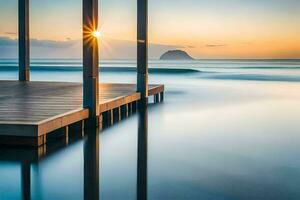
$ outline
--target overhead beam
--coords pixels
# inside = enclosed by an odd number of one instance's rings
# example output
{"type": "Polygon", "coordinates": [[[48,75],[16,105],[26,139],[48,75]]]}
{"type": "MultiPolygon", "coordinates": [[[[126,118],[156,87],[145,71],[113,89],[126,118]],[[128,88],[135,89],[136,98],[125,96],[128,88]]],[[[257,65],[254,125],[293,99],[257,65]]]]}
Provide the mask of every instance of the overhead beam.
{"type": "Polygon", "coordinates": [[[99,69],[98,41],[96,37],[94,37],[93,32],[97,30],[98,26],[98,0],[83,0],[83,107],[89,109],[90,113],[90,122],[95,121],[91,124],[97,123],[97,116],[99,116],[99,74],[98,67],[99,69]]]}
{"type": "Polygon", "coordinates": [[[22,81],[29,81],[30,79],[30,66],[29,68],[30,62],[30,50],[29,45],[30,47],[29,30],[29,0],[19,0],[18,3],[18,24],[19,28],[18,32],[19,38],[19,80],[22,81]]]}
{"type": "Polygon", "coordinates": [[[137,91],[141,93],[141,98],[140,103],[143,107],[148,101],[148,0],[137,0],[137,91]]]}

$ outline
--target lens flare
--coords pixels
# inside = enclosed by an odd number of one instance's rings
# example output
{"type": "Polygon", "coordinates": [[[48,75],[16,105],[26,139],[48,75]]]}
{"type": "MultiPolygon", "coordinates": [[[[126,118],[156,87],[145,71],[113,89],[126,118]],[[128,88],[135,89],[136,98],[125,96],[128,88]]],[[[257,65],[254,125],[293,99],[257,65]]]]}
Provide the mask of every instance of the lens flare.
{"type": "Polygon", "coordinates": [[[97,38],[100,38],[101,36],[101,32],[97,30],[93,32],[93,36],[97,38]]]}

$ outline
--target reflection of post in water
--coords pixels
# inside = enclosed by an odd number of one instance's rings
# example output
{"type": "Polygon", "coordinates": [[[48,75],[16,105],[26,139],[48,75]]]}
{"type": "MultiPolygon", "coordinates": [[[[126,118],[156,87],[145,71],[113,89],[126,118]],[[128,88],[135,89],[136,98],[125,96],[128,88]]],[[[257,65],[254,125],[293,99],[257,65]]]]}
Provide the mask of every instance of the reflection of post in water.
{"type": "Polygon", "coordinates": [[[31,166],[30,162],[24,161],[21,164],[21,170],[22,192],[22,196],[23,200],[30,200],[31,196],[31,166]]]}
{"type": "Polygon", "coordinates": [[[148,110],[147,106],[140,106],[138,112],[138,150],[137,171],[137,199],[139,200],[143,200],[147,199],[147,153],[148,133],[148,110]]]}
{"type": "Polygon", "coordinates": [[[99,198],[99,130],[96,128],[91,128],[93,129],[85,130],[86,139],[85,137],[84,148],[84,199],[87,200],[98,200],[99,198]]]}

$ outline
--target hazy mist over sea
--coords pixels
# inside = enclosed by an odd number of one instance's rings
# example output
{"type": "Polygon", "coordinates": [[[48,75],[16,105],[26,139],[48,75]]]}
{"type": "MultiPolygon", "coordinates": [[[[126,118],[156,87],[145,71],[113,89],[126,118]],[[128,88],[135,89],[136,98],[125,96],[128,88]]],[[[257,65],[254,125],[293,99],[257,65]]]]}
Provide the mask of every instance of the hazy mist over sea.
{"type": "MultiPolygon", "coordinates": [[[[172,61],[150,60],[149,63],[150,74],[181,74],[186,76],[188,74],[204,79],[217,79],[240,80],[274,81],[300,81],[300,59],[294,59],[245,59],[241,60],[237,59],[220,59],[216,60],[202,59],[197,60],[185,61],[172,61]]],[[[31,68],[33,77],[38,73],[50,71],[54,73],[56,71],[77,74],[77,79],[72,79],[69,81],[82,81],[79,73],[82,69],[82,61],[79,59],[31,59],[31,68]]],[[[100,70],[107,72],[136,72],[136,60],[101,60],[100,65],[100,70]]],[[[0,70],[2,79],[17,79],[17,74],[18,64],[16,59],[0,59],[0,70]]],[[[51,80],[51,77],[36,77],[40,80],[51,80]]]]}
{"type": "MultiPolygon", "coordinates": [[[[299,160],[300,148],[299,122],[300,116],[300,60],[208,60],[186,61],[168,61],[150,60],[149,65],[149,83],[165,84],[165,103],[149,106],[148,119],[148,199],[204,199],[208,200],[229,199],[269,199],[276,200],[300,198],[300,164],[299,160]]],[[[100,181],[100,199],[136,199],[138,115],[135,115],[100,133],[100,181]]],[[[84,163],[83,152],[85,142],[81,140],[46,158],[31,168],[31,199],[76,199],[83,196],[84,178],[83,169],[84,163]]],[[[54,60],[32,59],[31,64],[31,77],[33,81],[59,81],[82,82],[81,60],[54,60]]],[[[135,60],[101,60],[100,82],[136,83],[135,60]]],[[[0,161],[0,199],[21,199],[20,174],[20,163],[0,161]]],[[[0,63],[0,80],[16,80],[18,76],[16,60],[2,59],[0,63]]]]}

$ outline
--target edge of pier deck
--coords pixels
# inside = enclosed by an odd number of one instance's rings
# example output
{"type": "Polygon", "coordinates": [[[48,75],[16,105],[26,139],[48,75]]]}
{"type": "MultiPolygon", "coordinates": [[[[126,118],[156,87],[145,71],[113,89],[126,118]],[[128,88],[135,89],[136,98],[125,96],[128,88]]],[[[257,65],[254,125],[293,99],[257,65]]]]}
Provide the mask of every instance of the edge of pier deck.
{"type": "MultiPolygon", "coordinates": [[[[15,145],[41,146],[47,142],[47,135],[59,129],[64,129],[67,135],[69,126],[81,121],[84,128],[84,120],[89,119],[89,109],[82,108],[82,84],[78,83],[41,82],[32,82],[24,83],[16,81],[0,81],[0,85],[4,89],[0,95],[0,144],[15,145]],[[51,112],[56,113],[51,116],[51,112]],[[24,117],[24,121],[19,119],[24,117]],[[40,117],[42,120],[35,119],[40,117]],[[13,89],[14,93],[11,92],[13,89]]],[[[106,84],[99,84],[100,92],[99,113],[99,120],[100,126],[113,123],[120,120],[122,115],[128,116],[128,112],[132,112],[132,109],[136,109],[137,102],[141,99],[140,93],[136,91],[136,84],[118,84],[108,83],[106,84]],[[109,120],[105,114],[109,116],[109,120]],[[114,117],[119,119],[113,119],[114,117]]],[[[159,94],[163,100],[164,85],[149,85],[149,96],[153,96],[156,104],[159,94]]]]}

